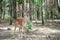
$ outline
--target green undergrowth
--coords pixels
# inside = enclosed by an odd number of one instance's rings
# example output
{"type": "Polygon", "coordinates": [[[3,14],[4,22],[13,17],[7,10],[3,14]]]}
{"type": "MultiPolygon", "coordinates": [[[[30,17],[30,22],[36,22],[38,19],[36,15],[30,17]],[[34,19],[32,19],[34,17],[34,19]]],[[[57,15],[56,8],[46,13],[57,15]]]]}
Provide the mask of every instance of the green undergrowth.
{"type": "Polygon", "coordinates": [[[33,25],[31,21],[29,19],[28,17],[26,22],[27,24],[26,32],[30,32],[28,31],[32,30],[32,25],[33,25]]]}

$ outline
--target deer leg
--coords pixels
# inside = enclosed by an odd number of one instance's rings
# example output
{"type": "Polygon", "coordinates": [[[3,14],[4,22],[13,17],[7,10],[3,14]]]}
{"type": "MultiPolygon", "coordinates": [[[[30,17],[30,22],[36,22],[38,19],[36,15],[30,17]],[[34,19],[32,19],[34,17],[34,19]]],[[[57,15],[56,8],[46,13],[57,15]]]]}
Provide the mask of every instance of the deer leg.
{"type": "Polygon", "coordinates": [[[16,27],[15,25],[14,33],[15,33],[16,27]]]}
{"type": "Polygon", "coordinates": [[[19,34],[21,31],[21,26],[19,26],[19,34]]]}
{"type": "Polygon", "coordinates": [[[22,26],[20,26],[19,29],[20,34],[20,38],[24,38],[22,36],[22,26]]]}
{"type": "Polygon", "coordinates": [[[16,27],[17,27],[15,23],[14,33],[15,33],[16,27]]]}
{"type": "Polygon", "coordinates": [[[19,38],[21,38],[21,27],[20,29],[21,26],[19,24],[19,38]]]}

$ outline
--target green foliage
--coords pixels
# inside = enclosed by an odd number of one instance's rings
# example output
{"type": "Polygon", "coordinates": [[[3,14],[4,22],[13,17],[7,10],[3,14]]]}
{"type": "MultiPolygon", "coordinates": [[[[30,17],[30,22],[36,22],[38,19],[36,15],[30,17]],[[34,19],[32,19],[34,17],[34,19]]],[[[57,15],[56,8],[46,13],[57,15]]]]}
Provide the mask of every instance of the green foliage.
{"type": "Polygon", "coordinates": [[[36,0],[32,0],[32,3],[36,3],[36,0]]]}
{"type": "Polygon", "coordinates": [[[26,0],[26,3],[29,3],[29,0],[26,0]]]}
{"type": "Polygon", "coordinates": [[[0,0],[0,4],[2,1],[4,0],[0,0]]]}
{"type": "Polygon", "coordinates": [[[12,0],[13,4],[16,4],[16,0],[12,0]]]}
{"type": "Polygon", "coordinates": [[[23,0],[18,0],[18,3],[21,4],[25,1],[23,0]]]}
{"type": "Polygon", "coordinates": [[[29,32],[32,28],[32,23],[28,18],[27,23],[27,27],[26,31],[29,32]]]}
{"type": "Polygon", "coordinates": [[[37,0],[37,5],[40,5],[41,0],[37,0]]]}
{"type": "Polygon", "coordinates": [[[9,19],[10,17],[7,13],[5,16],[5,19],[9,19]]]}
{"type": "Polygon", "coordinates": [[[32,3],[36,3],[36,0],[26,0],[27,3],[29,3],[29,1],[32,1],[32,3]]]}

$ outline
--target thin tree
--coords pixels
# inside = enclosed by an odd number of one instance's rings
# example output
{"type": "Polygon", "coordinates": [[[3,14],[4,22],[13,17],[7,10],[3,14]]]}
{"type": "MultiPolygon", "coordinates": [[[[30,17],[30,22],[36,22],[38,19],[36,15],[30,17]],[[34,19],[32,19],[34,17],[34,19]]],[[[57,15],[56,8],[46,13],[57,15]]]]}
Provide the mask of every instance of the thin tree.
{"type": "Polygon", "coordinates": [[[9,7],[10,17],[10,25],[12,25],[12,0],[9,0],[9,5],[10,3],[9,7]]]}
{"type": "Polygon", "coordinates": [[[43,14],[44,16],[44,10],[43,12],[44,8],[43,10],[44,5],[42,8],[42,5],[44,0],[41,0],[41,11],[42,21],[42,25],[44,25],[44,18],[43,14]]]}
{"type": "Polygon", "coordinates": [[[17,16],[16,13],[16,0],[12,0],[13,2],[13,17],[15,20],[17,16]]]}
{"type": "Polygon", "coordinates": [[[2,0],[0,2],[0,16],[2,19],[2,11],[3,13],[2,4],[2,0]]]}
{"type": "Polygon", "coordinates": [[[32,19],[32,3],[33,5],[32,0],[29,0],[29,16],[31,21],[32,19]]]}

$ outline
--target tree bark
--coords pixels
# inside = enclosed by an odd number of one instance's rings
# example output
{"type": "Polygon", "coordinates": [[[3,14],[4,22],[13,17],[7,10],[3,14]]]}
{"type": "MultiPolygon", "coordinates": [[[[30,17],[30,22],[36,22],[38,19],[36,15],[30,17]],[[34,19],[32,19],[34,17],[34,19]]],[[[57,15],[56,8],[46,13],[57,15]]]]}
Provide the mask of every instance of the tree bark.
{"type": "Polygon", "coordinates": [[[24,17],[24,1],[22,4],[22,17],[24,17]]]}
{"type": "Polygon", "coordinates": [[[16,0],[13,0],[13,17],[15,20],[17,16],[16,13],[16,0]]]}
{"type": "Polygon", "coordinates": [[[9,7],[10,15],[10,25],[12,25],[12,0],[10,0],[9,3],[10,3],[9,7]]]}
{"type": "MultiPolygon", "coordinates": [[[[44,11],[43,12],[44,8],[43,6],[42,8],[42,2],[43,4],[42,0],[41,1],[41,9],[42,21],[42,25],[44,25],[44,15],[43,17],[44,11]]],[[[43,1],[44,1],[45,0],[43,0],[43,1]]]]}
{"type": "Polygon", "coordinates": [[[3,10],[2,7],[2,3],[0,3],[0,18],[2,18],[2,14],[3,10]]]}
{"type": "Polygon", "coordinates": [[[37,19],[38,21],[40,16],[39,7],[37,7],[37,8],[37,19]]]}
{"type": "Polygon", "coordinates": [[[29,0],[29,15],[31,21],[32,19],[32,0],[29,0]]]}

